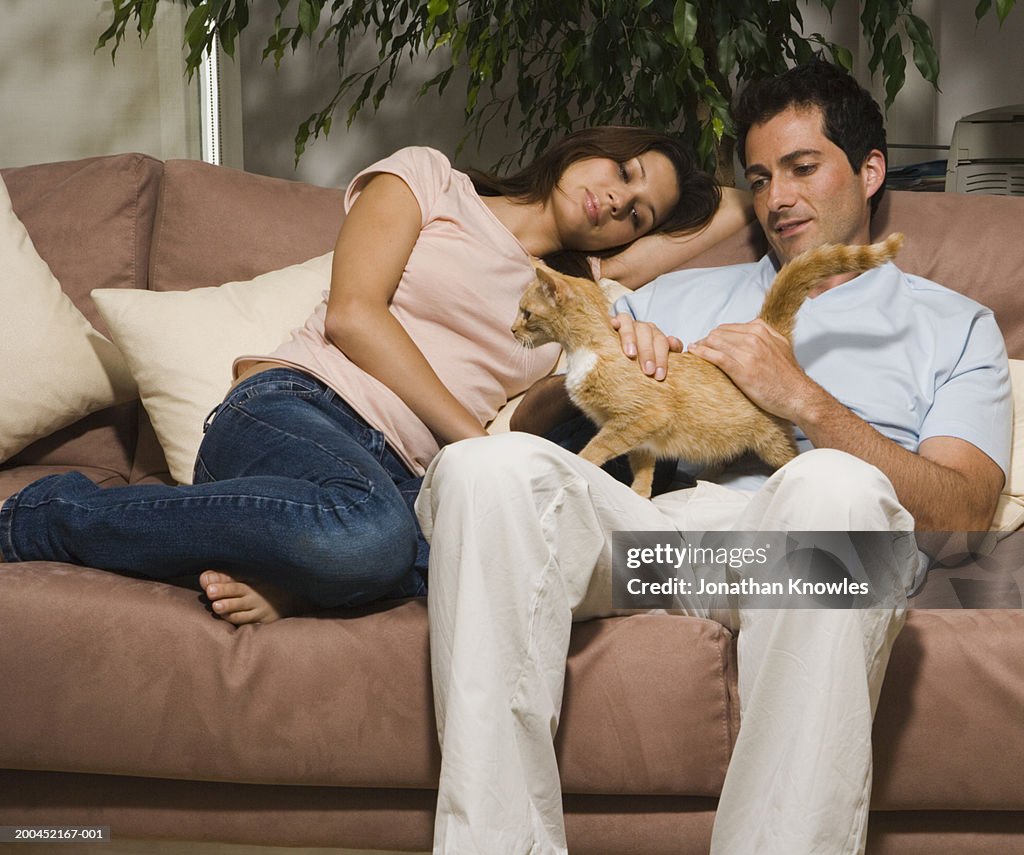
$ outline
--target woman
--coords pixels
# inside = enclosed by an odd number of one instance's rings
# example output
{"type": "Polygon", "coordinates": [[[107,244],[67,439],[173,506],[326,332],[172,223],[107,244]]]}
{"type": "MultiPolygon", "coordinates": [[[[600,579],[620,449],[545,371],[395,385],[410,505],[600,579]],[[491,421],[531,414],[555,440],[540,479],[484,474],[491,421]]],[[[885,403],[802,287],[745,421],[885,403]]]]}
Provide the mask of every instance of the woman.
{"type": "Polygon", "coordinates": [[[235,363],[236,383],[207,422],[191,486],[99,489],[81,473],[51,476],[22,489],[0,509],[0,551],[6,559],[64,561],[161,579],[197,573],[216,614],[236,624],[264,622],[310,607],[352,606],[385,597],[417,595],[425,591],[426,551],[411,509],[423,470],[442,445],[484,433],[484,426],[504,402],[549,372],[558,354],[550,347],[520,353],[508,330],[521,294],[533,278],[532,257],[578,257],[622,248],[653,232],[689,232],[650,247],[664,269],[742,224],[747,212],[736,202],[719,208],[720,193],[712,180],[693,169],[685,151],[670,137],[634,128],[594,128],[570,136],[517,175],[503,179],[454,171],[445,157],[432,149],[406,148],[357,175],[346,194],[348,214],[337,240],[329,297],[274,354],[242,357],[235,363]]]}

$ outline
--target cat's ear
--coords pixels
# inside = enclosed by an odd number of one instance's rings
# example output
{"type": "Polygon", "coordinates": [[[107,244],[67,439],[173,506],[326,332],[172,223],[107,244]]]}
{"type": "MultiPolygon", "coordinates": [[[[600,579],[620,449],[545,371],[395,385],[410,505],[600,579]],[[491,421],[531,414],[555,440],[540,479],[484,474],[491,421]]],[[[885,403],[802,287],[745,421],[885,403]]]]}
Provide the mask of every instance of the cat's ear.
{"type": "Polygon", "coordinates": [[[537,278],[541,291],[545,298],[554,303],[560,302],[564,296],[566,289],[564,281],[556,274],[548,270],[541,268],[536,269],[537,278]]]}

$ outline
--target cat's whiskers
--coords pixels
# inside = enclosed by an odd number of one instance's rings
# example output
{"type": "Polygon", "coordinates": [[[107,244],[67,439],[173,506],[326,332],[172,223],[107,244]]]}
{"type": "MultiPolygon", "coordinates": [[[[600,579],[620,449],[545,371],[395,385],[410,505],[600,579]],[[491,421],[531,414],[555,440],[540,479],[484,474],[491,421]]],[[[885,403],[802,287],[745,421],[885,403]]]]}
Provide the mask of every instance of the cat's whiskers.
{"type": "Polygon", "coordinates": [[[514,338],[509,356],[509,361],[516,370],[522,370],[526,365],[528,357],[527,348],[520,342],[514,338]]]}

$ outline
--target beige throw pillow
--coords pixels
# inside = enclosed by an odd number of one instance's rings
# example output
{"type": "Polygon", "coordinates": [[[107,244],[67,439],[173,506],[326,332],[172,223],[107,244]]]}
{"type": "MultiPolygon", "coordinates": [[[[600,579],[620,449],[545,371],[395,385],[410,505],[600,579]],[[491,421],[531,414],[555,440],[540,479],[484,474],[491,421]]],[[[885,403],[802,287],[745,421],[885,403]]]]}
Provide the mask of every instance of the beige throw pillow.
{"type": "Polygon", "coordinates": [[[1014,531],[1024,525],[1024,360],[1009,359],[1013,398],[1014,416],[1009,477],[1000,497],[992,527],[993,530],[1008,532],[1014,531]]]}
{"type": "Polygon", "coordinates": [[[13,211],[6,186],[0,178],[0,369],[0,463],[38,439],[40,439],[92,412],[136,398],[137,391],[119,350],[106,338],[97,332],[62,290],[46,263],[41,259],[21,221],[13,211]]]}
{"type": "Polygon", "coordinates": [[[245,281],[186,291],[160,292],[100,288],[91,293],[112,337],[126,359],[167,460],[171,476],[180,483],[190,483],[206,417],[221,400],[232,384],[232,364],[237,356],[270,353],[310,316],[330,286],[332,253],[245,281]]]}

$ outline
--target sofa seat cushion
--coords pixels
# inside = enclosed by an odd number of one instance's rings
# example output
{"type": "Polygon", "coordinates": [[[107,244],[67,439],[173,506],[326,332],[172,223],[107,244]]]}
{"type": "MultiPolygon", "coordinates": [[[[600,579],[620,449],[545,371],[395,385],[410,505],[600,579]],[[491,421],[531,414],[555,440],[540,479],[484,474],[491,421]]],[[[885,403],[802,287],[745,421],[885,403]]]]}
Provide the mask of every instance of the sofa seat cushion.
{"type": "MultiPolygon", "coordinates": [[[[98,773],[247,783],[417,788],[436,788],[440,760],[432,714],[425,601],[417,600],[361,611],[291,619],[264,626],[233,627],[202,608],[199,592],[67,565],[38,563],[0,566],[0,621],[6,640],[0,647],[0,670],[7,686],[0,763],[1,768],[98,773]]],[[[560,748],[566,792],[715,794],[720,786],[735,727],[730,634],[716,624],[687,617],[647,616],[599,621],[575,627],[560,748]]]]}
{"type": "Polygon", "coordinates": [[[885,810],[1024,810],[1024,777],[1020,772],[1020,748],[1024,721],[1024,611],[1017,609],[916,610],[911,610],[906,625],[895,645],[881,694],[874,730],[875,773],[872,808],[885,810]]]}
{"type": "MultiPolygon", "coordinates": [[[[5,730],[0,745],[0,768],[109,774],[174,779],[317,786],[434,788],[439,768],[430,686],[425,602],[421,599],[237,629],[202,608],[198,591],[59,564],[0,565],[0,672],[5,675],[5,730]]],[[[556,744],[566,793],[713,796],[719,793],[736,728],[735,657],[731,634],[711,621],[665,615],[640,615],[587,622],[574,627],[563,715],[556,744]]],[[[1024,810],[1024,783],[1015,764],[1024,698],[1024,611],[912,611],[894,650],[876,721],[874,810],[1024,810]]]]}
{"type": "Polygon", "coordinates": [[[732,634],[717,622],[662,613],[595,620],[573,626],[562,715],[556,741],[560,770],[566,792],[589,794],[677,795],[718,796],[739,725],[739,707],[735,681],[735,646],[732,634]]]}

